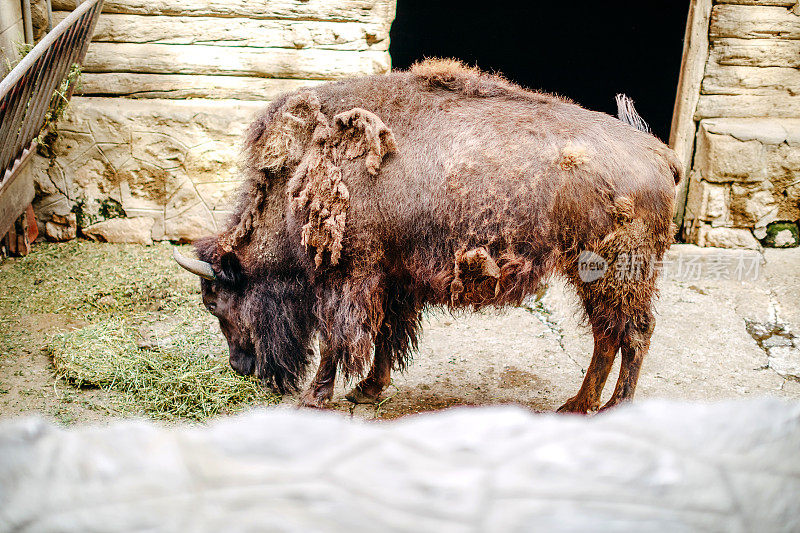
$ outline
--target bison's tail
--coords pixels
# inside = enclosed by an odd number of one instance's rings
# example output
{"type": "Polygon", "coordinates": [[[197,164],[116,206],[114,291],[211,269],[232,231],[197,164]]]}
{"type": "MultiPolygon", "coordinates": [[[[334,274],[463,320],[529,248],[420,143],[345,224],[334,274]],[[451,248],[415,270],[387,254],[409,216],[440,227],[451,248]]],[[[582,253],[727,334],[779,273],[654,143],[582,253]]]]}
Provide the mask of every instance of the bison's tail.
{"type": "Polygon", "coordinates": [[[636,128],[641,131],[649,133],[651,132],[649,125],[639,116],[635,109],[632,99],[623,94],[617,94],[616,97],[617,108],[618,110],[617,115],[619,120],[636,128]]]}
{"type": "MultiPolygon", "coordinates": [[[[639,130],[647,133],[651,133],[650,127],[640,116],[635,109],[632,99],[623,94],[616,94],[617,114],[619,120],[639,130]]],[[[665,154],[663,154],[672,172],[675,186],[681,181],[684,173],[683,166],[673,150],[667,149],[665,154]]]]}

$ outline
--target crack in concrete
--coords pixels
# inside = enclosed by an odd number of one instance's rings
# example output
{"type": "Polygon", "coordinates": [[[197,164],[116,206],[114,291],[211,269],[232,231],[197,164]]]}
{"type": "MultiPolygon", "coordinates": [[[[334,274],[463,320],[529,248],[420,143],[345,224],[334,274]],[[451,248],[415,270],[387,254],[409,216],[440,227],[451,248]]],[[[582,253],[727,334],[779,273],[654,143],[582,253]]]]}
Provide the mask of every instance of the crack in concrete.
{"type": "Polygon", "coordinates": [[[744,319],[746,330],[767,357],[767,364],[760,368],[764,370],[768,368],[785,380],[790,380],[800,381],[800,375],[796,375],[788,370],[779,371],[774,364],[775,355],[772,350],[776,348],[788,348],[794,350],[800,348],[800,339],[791,331],[789,327],[780,317],[780,310],[774,290],[769,288],[769,305],[767,321],[762,322],[744,319]]]}
{"type": "Polygon", "coordinates": [[[585,369],[569,352],[566,348],[564,341],[565,334],[558,321],[554,319],[552,310],[548,308],[542,300],[547,291],[546,286],[543,290],[539,290],[533,297],[526,298],[522,304],[522,308],[536,316],[545,327],[555,336],[559,346],[563,353],[585,373],[585,369]]]}

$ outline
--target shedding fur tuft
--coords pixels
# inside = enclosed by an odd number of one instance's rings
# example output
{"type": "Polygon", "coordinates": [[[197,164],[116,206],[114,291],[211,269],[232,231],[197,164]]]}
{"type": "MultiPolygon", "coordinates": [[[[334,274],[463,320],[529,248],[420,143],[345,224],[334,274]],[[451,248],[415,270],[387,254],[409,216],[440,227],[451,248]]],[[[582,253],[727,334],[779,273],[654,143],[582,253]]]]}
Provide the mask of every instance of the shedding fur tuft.
{"type": "Polygon", "coordinates": [[[319,99],[313,91],[304,91],[289,98],[284,105],[277,113],[258,145],[261,149],[254,151],[252,155],[256,168],[274,171],[281,169],[289,163],[297,163],[302,157],[305,146],[311,134],[319,123],[326,118],[320,113],[321,105],[319,99]]]}
{"type": "Polygon", "coordinates": [[[633,220],[635,213],[633,200],[626,196],[621,196],[616,198],[612,206],[611,213],[612,217],[620,224],[624,224],[633,220]]]}
{"type": "Polygon", "coordinates": [[[302,227],[302,245],[316,250],[314,261],[317,268],[321,267],[324,252],[329,252],[331,265],[336,265],[340,258],[349,200],[349,191],[342,180],[342,175],[331,140],[333,133],[327,122],[319,125],[313,136],[314,144],[295,173],[305,185],[292,199],[292,208],[297,211],[305,209],[307,213],[306,223],[302,227]]]}
{"type": "Polygon", "coordinates": [[[635,109],[633,101],[630,97],[620,93],[616,95],[616,101],[618,110],[617,115],[619,120],[639,130],[647,133],[651,133],[651,130],[649,126],[640,116],[635,109]]]}
{"type": "Polygon", "coordinates": [[[422,82],[424,87],[428,90],[442,89],[473,97],[504,97],[524,96],[530,99],[531,93],[514,84],[497,74],[490,74],[482,72],[476,67],[471,67],[456,59],[426,59],[413,65],[409,71],[412,75],[422,82]]]}
{"type": "Polygon", "coordinates": [[[500,290],[501,269],[484,247],[456,253],[454,269],[454,278],[450,285],[451,299],[451,305],[456,306],[471,304],[479,306],[497,297],[500,290]]]}
{"type": "Polygon", "coordinates": [[[257,121],[249,129],[245,142],[245,168],[250,170],[251,176],[244,190],[243,206],[231,227],[219,237],[219,244],[224,251],[230,252],[241,245],[257,225],[266,212],[270,185],[267,181],[290,164],[296,164],[303,156],[305,147],[319,122],[327,122],[320,110],[321,106],[318,96],[310,91],[304,91],[291,96],[276,110],[270,116],[269,122],[257,121]]]}
{"type": "Polygon", "coordinates": [[[589,161],[589,157],[586,146],[579,144],[573,144],[572,142],[568,142],[561,150],[560,157],[558,165],[562,170],[567,171],[577,169],[589,161]]]}

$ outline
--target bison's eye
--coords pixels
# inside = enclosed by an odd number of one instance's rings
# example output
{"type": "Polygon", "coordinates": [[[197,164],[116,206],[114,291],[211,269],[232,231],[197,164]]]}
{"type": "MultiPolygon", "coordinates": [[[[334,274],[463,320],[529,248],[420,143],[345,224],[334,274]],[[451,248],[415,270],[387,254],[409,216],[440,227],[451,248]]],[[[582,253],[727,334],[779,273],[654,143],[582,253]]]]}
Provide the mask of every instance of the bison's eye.
{"type": "Polygon", "coordinates": [[[216,303],[215,303],[212,302],[207,304],[207,309],[210,311],[208,312],[214,313],[216,310],[216,303]]]}

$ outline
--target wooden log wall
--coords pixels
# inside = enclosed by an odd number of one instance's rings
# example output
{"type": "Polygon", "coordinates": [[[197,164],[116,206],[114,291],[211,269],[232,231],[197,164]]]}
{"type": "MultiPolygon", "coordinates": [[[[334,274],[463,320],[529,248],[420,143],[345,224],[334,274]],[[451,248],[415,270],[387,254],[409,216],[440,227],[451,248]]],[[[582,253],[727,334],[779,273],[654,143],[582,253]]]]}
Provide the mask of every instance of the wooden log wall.
{"type": "MultiPolygon", "coordinates": [[[[388,51],[390,26],[395,10],[395,0],[271,0],[265,3],[246,0],[107,0],[85,63],[81,94],[91,96],[116,96],[177,99],[190,98],[269,100],[284,91],[326,80],[389,72],[391,65],[388,51]]],[[[53,0],[54,18],[57,23],[75,6],[75,0],[53,0]]]]}

